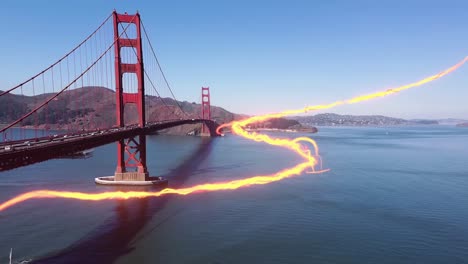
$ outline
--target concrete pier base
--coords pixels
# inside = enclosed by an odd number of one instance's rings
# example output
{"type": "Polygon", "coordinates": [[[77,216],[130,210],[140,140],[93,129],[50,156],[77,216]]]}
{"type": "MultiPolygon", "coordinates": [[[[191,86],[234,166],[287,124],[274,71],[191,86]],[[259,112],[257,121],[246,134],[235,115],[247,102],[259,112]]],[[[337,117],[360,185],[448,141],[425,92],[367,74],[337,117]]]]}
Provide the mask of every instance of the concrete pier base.
{"type": "Polygon", "coordinates": [[[115,176],[109,176],[99,177],[95,178],[95,182],[96,184],[105,185],[109,185],[138,186],[159,185],[163,186],[168,184],[168,180],[162,177],[146,176],[145,180],[132,180],[132,177],[124,177],[124,179],[120,178],[121,179],[117,178],[122,175],[117,175],[115,176]]]}
{"type": "Polygon", "coordinates": [[[115,181],[148,181],[149,177],[148,173],[136,172],[124,172],[120,173],[116,172],[115,175],[115,181]]]}

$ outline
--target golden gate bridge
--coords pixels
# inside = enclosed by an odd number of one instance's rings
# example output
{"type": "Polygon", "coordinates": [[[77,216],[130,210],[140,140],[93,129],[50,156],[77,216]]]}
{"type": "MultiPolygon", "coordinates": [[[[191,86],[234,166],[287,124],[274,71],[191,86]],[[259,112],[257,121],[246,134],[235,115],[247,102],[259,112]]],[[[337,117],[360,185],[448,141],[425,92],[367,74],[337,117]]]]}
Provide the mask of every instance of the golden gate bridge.
{"type": "Polygon", "coordinates": [[[113,142],[117,142],[117,162],[115,174],[113,178],[116,183],[130,181],[148,183],[153,180],[147,169],[146,135],[165,129],[186,124],[201,124],[201,134],[215,136],[218,125],[211,117],[209,88],[202,87],[200,115],[188,114],[178,102],[157,58],[155,51],[139,14],[120,14],[114,11],[87,37],[69,52],[45,69],[23,82],[9,89],[0,92],[0,103],[5,116],[13,117],[13,121],[9,122],[0,128],[0,171],[7,170],[75,153],[113,142]],[[90,110],[90,104],[105,105],[101,101],[110,100],[103,94],[114,93],[111,104],[115,109],[111,118],[100,115],[100,111],[110,110],[97,107],[97,111],[90,110]],[[163,83],[169,90],[173,100],[169,101],[161,96],[155,83],[163,83]],[[171,113],[171,117],[163,116],[158,113],[164,110],[171,113]],[[21,104],[17,98],[22,98],[26,103],[21,104]]]}

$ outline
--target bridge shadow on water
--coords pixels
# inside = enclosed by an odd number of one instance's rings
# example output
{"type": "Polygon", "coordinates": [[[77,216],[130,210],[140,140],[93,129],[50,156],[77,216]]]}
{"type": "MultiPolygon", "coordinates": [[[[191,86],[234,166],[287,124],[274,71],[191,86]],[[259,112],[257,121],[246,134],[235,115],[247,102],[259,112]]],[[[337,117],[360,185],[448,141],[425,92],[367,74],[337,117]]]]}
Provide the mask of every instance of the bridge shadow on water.
{"type": "MultiPolygon", "coordinates": [[[[78,241],[67,248],[40,259],[35,260],[34,263],[111,263],[117,260],[121,256],[128,254],[134,249],[129,245],[138,233],[171,198],[171,195],[161,197],[125,200],[117,200],[118,204],[115,209],[116,216],[108,219],[88,235],[78,241]]],[[[201,143],[197,150],[168,174],[163,176],[169,178],[169,186],[173,188],[181,187],[183,184],[209,155],[212,149],[214,140],[206,137],[201,143]]]]}

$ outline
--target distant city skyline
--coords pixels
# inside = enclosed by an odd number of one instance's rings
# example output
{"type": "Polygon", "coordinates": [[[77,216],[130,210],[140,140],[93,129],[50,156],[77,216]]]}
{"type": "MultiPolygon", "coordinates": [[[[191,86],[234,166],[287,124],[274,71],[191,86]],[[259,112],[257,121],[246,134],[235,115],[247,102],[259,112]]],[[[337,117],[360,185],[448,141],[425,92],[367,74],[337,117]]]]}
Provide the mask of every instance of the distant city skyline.
{"type": "MultiPolygon", "coordinates": [[[[325,2],[305,1],[239,1],[223,3],[219,1],[184,1],[161,3],[150,1],[144,3],[116,1],[96,1],[85,0],[77,2],[58,1],[50,5],[34,1],[7,1],[1,5],[4,22],[0,26],[2,30],[0,56],[4,70],[0,72],[0,90],[4,90],[25,80],[62,56],[89,34],[114,8],[118,11],[132,13],[138,10],[149,32],[162,65],[178,99],[199,102],[201,86],[210,86],[212,104],[236,113],[254,115],[299,108],[309,105],[328,103],[413,82],[444,70],[468,55],[467,19],[468,1],[343,1],[325,2]]],[[[453,73],[426,85],[385,98],[354,105],[343,106],[318,112],[358,115],[382,115],[407,119],[420,118],[429,119],[452,118],[468,119],[468,64],[453,73]]],[[[168,91],[162,91],[163,96],[169,96],[168,91]]]]}

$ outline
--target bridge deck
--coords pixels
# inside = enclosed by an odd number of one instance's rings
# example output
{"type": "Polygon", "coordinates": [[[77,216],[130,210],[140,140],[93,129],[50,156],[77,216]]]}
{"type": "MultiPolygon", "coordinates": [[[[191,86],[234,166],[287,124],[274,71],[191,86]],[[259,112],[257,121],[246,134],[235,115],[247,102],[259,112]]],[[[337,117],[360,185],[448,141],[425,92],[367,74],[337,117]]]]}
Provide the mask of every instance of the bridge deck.
{"type": "MultiPolygon", "coordinates": [[[[148,134],[165,129],[181,125],[188,124],[205,123],[210,127],[216,127],[217,125],[214,121],[201,119],[186,119],[182,120],[171,120],[152,123],[148,123],[146,127],[141,128],[136,126],[131,126],[86,132],[69,134],[65,134],[29,140],[23,140],[3,142],[0,143],[0,171],[7,170],[59,157],[65,156],[127,138],[133,137],[137,135],[148,134]]],[[[212,133],[212,136],[216,135],[212,133]]]]}

